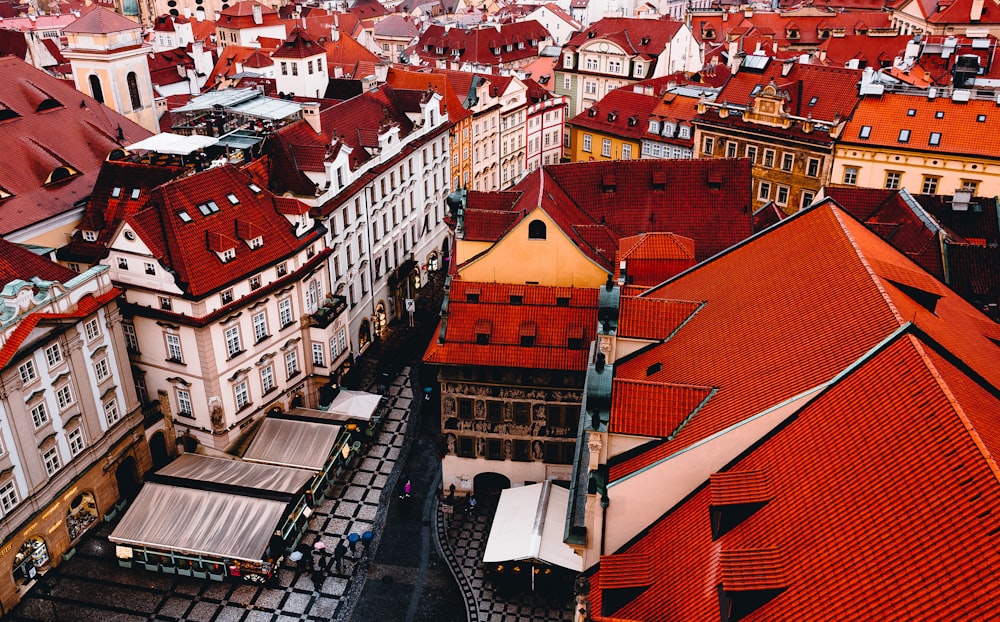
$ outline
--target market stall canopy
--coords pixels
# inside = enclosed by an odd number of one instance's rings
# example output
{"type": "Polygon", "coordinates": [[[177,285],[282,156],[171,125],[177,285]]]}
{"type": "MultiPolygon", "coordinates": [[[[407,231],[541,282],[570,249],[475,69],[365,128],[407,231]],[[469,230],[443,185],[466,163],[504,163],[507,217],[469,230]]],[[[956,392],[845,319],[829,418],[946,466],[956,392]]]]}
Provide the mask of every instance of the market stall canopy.
{"type": "Polygon", "coordinates": [[[382,395],[359,391],[341,389],[330,405],[324,409],[295,408],[289,411],[290,415],[311,419],[341,422],[346,421],[370,422],[375,415],[382,400],[382,395]]]}
{"type": "Polygon", "coordinates": [[[273,533],[285,521],[287,502],[172,486],[147,482],[109,538],[112,543],[217,558],[259,561],[263,558],[273,533]]]}
{"type": "Polygon", "coordinates": [[[580,572],[583,568],[583,559],[564,543],[563,539],[569,491],[547,480],[541,483],[504,490],[501,495],[483,558],[483,563],[493,563],[522,560],[534,560],[580,572]]]}
{"type": "Polygon", "coordinates": [[[323,470],[327,460],[333,451],[342,426],[331,423],[320,423],[272,417],[267,417],[262,422],[254,438],[242,458],[248,461],[307,469],[315,472],[323,470]]]}
{"type": "Polygon", "coordinates": [[[226,459],[186,453],[159,470],[151,477],[151,481],[185,486],[184,481],[191,482],[192,487],[207,488],[206,483],[220,487],[231,488],[227,492],[241,493],[247,489],[249,496],[259,496],[253,492],[264,491],[280,493],[290,497],[301,492],[307,487],[314,476],[313,472],[301,469],[251,462],[235,459],[226,459]]]}
{"type": "Polygon", "coordinates": [[[215,144],[219,139],[201,135],[192,135],[188,136],[166,132],[165,131],[128,146],[128,150],[145,150],[163,154],[187,155],[215,144]]]}

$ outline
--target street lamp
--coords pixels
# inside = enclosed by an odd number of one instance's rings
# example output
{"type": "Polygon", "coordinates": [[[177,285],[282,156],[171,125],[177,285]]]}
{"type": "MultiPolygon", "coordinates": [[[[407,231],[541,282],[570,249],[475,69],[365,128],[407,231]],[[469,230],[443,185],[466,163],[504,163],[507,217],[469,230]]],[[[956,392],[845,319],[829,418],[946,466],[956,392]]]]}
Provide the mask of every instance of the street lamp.
{"type": "Polygon", "coordinates": [[[39,579],[38,584],[39,591],[45,596],[46,596],[52,608],[53,618],[54,622],[60,622],[60,620],[55,600],[51,598],[54,590],[57,587],[57,583],[55,577],[50,577],[46,575],[39,579]]]}

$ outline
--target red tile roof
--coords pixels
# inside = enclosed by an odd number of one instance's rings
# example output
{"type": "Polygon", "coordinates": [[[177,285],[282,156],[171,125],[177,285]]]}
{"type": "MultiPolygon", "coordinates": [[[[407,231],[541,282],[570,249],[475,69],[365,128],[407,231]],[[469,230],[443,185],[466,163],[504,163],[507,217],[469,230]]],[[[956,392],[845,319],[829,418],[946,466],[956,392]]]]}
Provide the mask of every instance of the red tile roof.
{"type": "Polygon", "coordinates": [[[437,337],[429,345],[422,360],[430,364],[465,365],[585,371],[588,352],[586,346],[596,337],[597,289],[471,282],[453,279],[448,298],[448,310],[437,337]],[[580,349],[568,349],[570,338],[582,340],[580,349]],[[488,344],[477,343],[477,333],[488,333],[488,344]],[[521,345],[523,336],[534,336],[533,345],[521,345]],[[556,299],[562,297],[569,298],[569,306],[559,306],[556,299]],[[521,304],[511,304],[511,295],[523,296],[521,304]],[[478,301],[470,303],[470,294],[478,297],[478,301]]]}
{"type": "Polygon", "coordinates": [[[615,269],[616,278],[621,277],[622,264],[625,263],[627,282],[630,284],[651,286],[656,285],[695,265],[694,241],[671,233],[655,232],[620,239],[615,269]]]}
{"type": "Polygon", "coordinates": [[[0,75],[4,75],[4,88],[0,93],[0,114],[6,118],[2,125],[4,149],[0,150],[0,188],[14,196],[0,199],[0,234],[5,235],[66,212],[89,196],[103,162],[111,151],[150,136],[150,132],[73,88],[72,84],[56,79],[18,59],[8,56],[0,58],[0,75]],[[64,165],[80,173],[62,181],[45,183],[53,171],[64,165]],[[117,141],[119,126],[125,139],[117,141]]]}
{"type": "MultiPolygon", "coordinates": [[[[647,293],[642,297],[706,302],[670,339],[615,365],[616,378],[719,388],[672,440],[610,467],[614,480],[831,379],[905,323],[912,322],[948,348],[961,352],[966,363],[985,376],[1000,379],[996,348],[984,335],[1000,339],[1000,328],[981,315],[971,319],[969,306],[845,213],[825,205],[802,213],[647,293]],[[646,373],[655,363],[661,366],[654,374],[646,373]],[[795,284],[795,288],[777,287],[776,283],[795,284]]],[[[631,300],[622,298],[623,309],[631,300]]]]}
{"type": "Polygon", "coordinates": [[[277,10],[253,0],[242,0],[220,11],[219,18],[216,22],[216,26],[229,29],[258,28],[283,24],[277,10]],[[261,23],[254,23],[254,7],[259,7],[261,16],[261,23]]]}
{"type": "Polygon", "coordinates": [[[64,33],[96,34],[107,34],[132,30],[142,30],[142,25],[135,21],[130,20],[109,9],[96,5],[88,11],[82,14],[80,18],[62,28],[64,33]]]}
{"type": "Polygon", "coordinates": [[[129,217],[126,221],[136,232],[138,236],[173,274],[186,297],[199,298],[252,275],[273,263],[291,256],[321,237],[315,230],[300,238],[295,237],[292,226],[279,210],[277,197],[266,191],[256,192],[249,187],[253,180],[236,168],[226,165],[163,184],[154,190],[147,208],[129,217]],[[252,249],[245,243],[236,241],[241,223],[248,223],[263,232],[263,245],[252,249]],[[214,245],[217,250],[237,246],[236,258],[223,263],[206,241],[212,239],[231,242],[214,245]],[[219,210],[204,216],[196,206],[213,200],[219,210]],[[185,222],[178,214],[185,211],[191,221],[185,222]],[[234,194],[238,201],[234,206],[227,197],[234,194]]]}
{"type": "Polygon", "coordinates": [[[886,148],[944,155],[983,157],[1000,157],[1000,111],[993,100],[973,100],[966,102],[955,102],[948,98],[929,99],[925,96],[897,94],[885,94],[881,96],[866,96],[861,99],[853,116],[842,132],[840,143],[873,149],[886,148]],[[868,138],[860,138],[863,127],[871,128],[868,138]],[[901,129],[910,131],[905,141],[900,141],[901,129]],[[931,145],[932,132],[939,144],[931,145]],[[978,140],[969,140],[969,136],[977,136],[978,140]]]}
{"type": "Polygon", "coordinates": [[[631,86],[612,90],[589,109],[582,112],[565,122],[567,126],[590,130],[632,141],[639,141],[648,137],[649,121],[654,109],[660,104],[660,97],[639,92],[631,86]]]}
{"type": "Polygon", "coordinates": [[[564,50],[575,51],[596,39],[603,39],[613,43],[623,49],[628,56],[638,56],[655,62],[680,30],[683,24],[668,17],[659,19],[617,18],[608,17],[591,24],[587,29],[577,33],[567,41],[564,50]]]}
{"type": "Polygon", "coordinates": [[[490,66],[515,62],[539,56],[539,46],[551,38],[548,33],[535,19],[527,21],[466,29],[432,24],[428,26],[412,49],[422,59],[430,62],[441,60],[490,66]],[[440,48],[442,52],[436,52],[440,48]]]}
{"type": "Polygon", "coordinates": [[[23,247],[0,238],[0,287],[5,285],[17,279],[28,281],[35,277],[47,281],[56,281],[64,283],[78,276],[77,272],[69,269],[36,254],[23,247]]]}
{"type": "Polygon", "coordinates": [[[621,586],[614,564],[606,581],[603,566],[618,555],[605,556],[591,581],[590,611],[595,620],[632,619],[648,622],[715,619],[719,614],[718,585],[726,597],[739,600],[741,591],[762,595],[740,619],[750,622],[780,619],[840,620],[849,619],[976,619],[1000,605],[1000,580],[992,570],[1000,561],[994,538],[1000,527],[1000,490],[995,460],[1000,434],[994,415],[1000,408],[998,385],[977,376],[961,364],[961,352],[946,353],[916,330],[881,346],[790,420],[726,468],[730,473],[761,472],[767,473],[767,502],[718,537],[713,537],[710,512],[716,480],[693,493],[619,553],[627,559],[648,559],[648,587],[633,598],[616,600],[610,590],[621,586]]]}
{"type": "Polygon", "coordinates": [[[271,55],[272,58],[285,58],[302,59],[324,54],[324,48],[315,41],[307,32],[300,28],[296,27],[271,55]]]}
{"type": "Polygon", "coordinates": [[[473,112],[463,107],[462,102],[467,95],[467,91],[459,94],[448,74],[409,71],[390,66],[387,75],[386,83],[396,89],[423,90],[431,88],[442,95],[442,112],[447,112],[449,118],[454,124],[474,114],[473,112]]]}

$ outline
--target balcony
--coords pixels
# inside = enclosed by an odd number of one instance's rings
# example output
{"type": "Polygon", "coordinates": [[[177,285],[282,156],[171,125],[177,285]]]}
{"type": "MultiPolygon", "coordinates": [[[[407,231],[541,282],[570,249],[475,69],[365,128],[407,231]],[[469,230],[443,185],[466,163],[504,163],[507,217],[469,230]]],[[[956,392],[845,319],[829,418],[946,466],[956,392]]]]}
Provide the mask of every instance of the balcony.
{"type": "Polygon", "coordinates": [[[338,317],[347,310],[347,304],[346,297],[338,295],[327,295],[323,305],[311,316],[311,325],[323,329],[327,327],[338,317]]]}

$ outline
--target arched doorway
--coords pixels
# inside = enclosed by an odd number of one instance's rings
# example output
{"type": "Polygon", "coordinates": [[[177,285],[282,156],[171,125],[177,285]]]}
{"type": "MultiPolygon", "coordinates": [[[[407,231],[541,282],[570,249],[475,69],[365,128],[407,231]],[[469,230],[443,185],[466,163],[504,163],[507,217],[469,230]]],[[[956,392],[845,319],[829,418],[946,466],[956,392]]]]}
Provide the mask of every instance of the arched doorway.
{"type": "Polygon", "coordinates": [[[480,502],[493,506],[497,504],[502,490],[510,488],[511,483],[509,478],[501,474],[493,472],[487,472],[476,475],[473,481],[473,493],[480,502]]]}
{"type": "Polygon", "coordinates": [[[166,465],[169,460],[169,456],[163,431],[157,431],[150,440],[149,444],[152,460],[154,470],[166,465]]]}
{"type": "Polygon", "coordinates": [[[380,300],[377,304],[375,309],[375,313],[373,318],[375,326],[374,328],[376,333],[381,335],[387,324],[387,319],[386,306],[384,302],[380,300]]]}
{"type": "Polygon", "coordinates": [[[50,560],[47,545],[41,536],[35,536],[28,539],[23,543],[14,557],[13,564],[13,577],[16,584],[28,583],[36,578],[38,574],[48,567],[50,560]]]}
{"type": "Polygon", "coordinates": [[[299,408],[303,407],[304,401],[302,393],[297,393],[292,399],[290,405],[290,410],[292,409],[299,408]]]}
{"type": "Polygon", "coordinates": [[[440,267],[440,262],[438,253],[435,251],[428,256],[427,263],[427,269],[430,271],[437,271],[440,267]]]}
{"type": "Polygon", "coordinates": [[[361,325],[359,329],[358,340],[359,350],[363,352],[371,342],[371,328],[367,319],[362,321],[361,325]]]}
{"type": "Polygon", "coordinates": [[[86,491],[72,499],[66,518],[66,525],[71,543],[83,535],[89,527],[95,524],[98,520],[98,511],[95,497],[92,491],[86,491]]]}
{"type": "Polygon", "coordinates": [[[138,473],[135,459],[131,455],[122,460],[121,464],[116,468],[116,478],[118,485],[120,498],[130,501],[138,494],[139,488],[138,473]]]}
{"type": "MultiPolygon", "coordinates": [[[[450,261],[450,250],[449,238],[445,237],[442,242],[441,253],[443,259],[443,263],[446,264],[450,261]]],[[[442,265],[442,268],[446,268],[446,265],[442,265]]]]}

